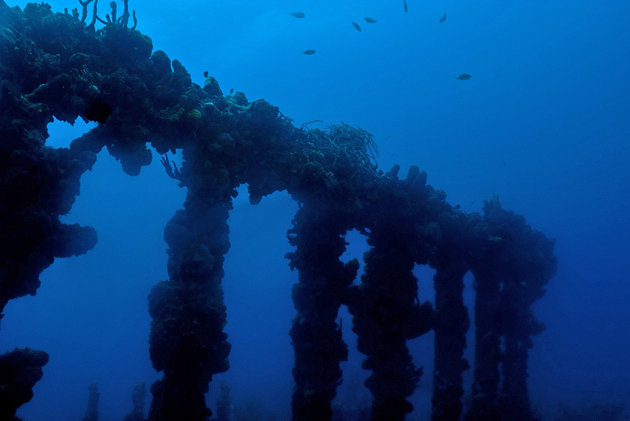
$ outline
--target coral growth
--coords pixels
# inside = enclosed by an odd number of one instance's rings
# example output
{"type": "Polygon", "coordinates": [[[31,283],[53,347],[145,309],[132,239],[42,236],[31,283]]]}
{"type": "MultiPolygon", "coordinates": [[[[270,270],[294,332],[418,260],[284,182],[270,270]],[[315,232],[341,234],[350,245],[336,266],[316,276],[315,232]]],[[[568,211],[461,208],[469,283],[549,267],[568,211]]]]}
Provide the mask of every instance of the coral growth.
{"type": "Polygon", "coordinates": [[[40,380],[43,374],[42,368],[48,361],[49,357],[45,352],[26,349],[18,349],[0,356],[0,419],[5,420],[19,420],[15,415],[17,408],[32,398],[33,394],[32,389],[35,383],[40,380]]]}

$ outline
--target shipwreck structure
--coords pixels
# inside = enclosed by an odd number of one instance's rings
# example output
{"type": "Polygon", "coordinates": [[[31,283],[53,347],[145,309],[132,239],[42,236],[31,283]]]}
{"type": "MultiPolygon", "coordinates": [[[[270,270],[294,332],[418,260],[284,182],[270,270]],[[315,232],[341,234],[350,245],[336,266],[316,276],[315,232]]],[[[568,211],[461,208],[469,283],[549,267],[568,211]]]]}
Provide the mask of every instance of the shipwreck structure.
{"type": "MultiPolygon", "coordinates": [[[[348,355],[336,317],[341,304],[349,307],[365,368],[372,372],[365,384],[373,395],[371,419],[401,421],[413,408],[408,400],[423,373],[413,363],[405,342],[433,330],[436,336],[432,420],[531,420],[527,386],[527,360],[532,337],[543,329],[530,308],[556,270],[552,241],[528,226],[523,217],[502,208],[496,197],[486,202],[483,215],[466,213],[446,203],[445,194],[426,184],[426,174],[414,166],[401,178],[397,166],[385,173],[376,167],[374,138],[367,132],[341,123],[326,130],[299,128],[265,100],[249,101],[243,93],[224,95],[211,75],[202,87],[193,83],[183,64],[152,48],[151,39],[136,30],[126,0],[119,15],[114,1],[104,20],[97,15],[97,0],[80,0],[81,9],[55,14],[47,4],[30,4],[23,10],[0,1],[0,313],[9,300],[38,291],[40,273],[57,258],[86,253],[98,240],[93,228],[60,223],[59,216],[68,213],[78,192],[80,176],[94,164],[98,152],[104,147],[121,162],[123,171],[134,176],[152,160],[147,143],[161,154],[181,149],[184,162],[179,170],[164,157],[163,163],[170,176],[188,190],[185,203],[165,227],[169,279],[156,284],[148,297],[151,317],[150,354],[154,367],[164,375],[153,387],[149,421],[203,421],[212,416],[204,397],[214,374],[227,370],[230,345],[223,331],[227,315],[221,287],[224,255],[230,247],[227,219],[238,185],[248,183],[250,200],[254,205],[273,192],[287,190],[300,206],[287,239],[296,248],[288,256],[290,266],[300,272],[292,294],[297,312],[290,333],[295,354],[292,406],[294,421],[326,421],[332,417],[331,403],[342,375],[340,364],[348,355]],[[99,125],[64,148],[46,147],[47,126],[54,118],[72,123],[79,117],[99,125]],[[345,234],[354,228],[367,236],[370,249],[365,256],[366,269],[357,286],[353,283],[360,263],[339,261],[346,245],[345,234]],[[462,299],[463,277],[469,270],[475,277],[475,359],[470,364],[463,357],[470,321],[462,299]],[[434,267],[435,305],[419,301],[413,267],[418,264],[434,267]],[[473,364],[474,381],[471,404],[463,407],[462,373],[473,364]]],[[[46,352],[19,349],[0,357],[0,419],[15,419],[16,408],[28,401],[48,359],[46,352]]]]}

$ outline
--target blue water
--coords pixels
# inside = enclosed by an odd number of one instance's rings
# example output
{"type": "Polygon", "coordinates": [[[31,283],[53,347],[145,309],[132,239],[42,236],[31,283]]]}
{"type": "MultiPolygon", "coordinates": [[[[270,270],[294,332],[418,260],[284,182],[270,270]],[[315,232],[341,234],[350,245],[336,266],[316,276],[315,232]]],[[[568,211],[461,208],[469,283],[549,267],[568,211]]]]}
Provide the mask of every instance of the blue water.
{"type": "MultiPolygon", "coordinates": [[[[624,0],[484,1],[408,0],[409,12],[402,11],[402,0],[274,0],[214,0],[178,2],[130,0],[138,16],[138,29],[152,37],[154,45],[185,64],[196,83],[202,84],[204,70],[217,78],[225,93],[232,88],[245,92],[249,100],[264,98],[300,124],[320,118],[324,126],[342,121],[374,133],[380,152],[379,164],[385,171],[397,162],[404,169],[415,163],[429,174],[428,183],[447,192],[449,201],[470,212],[480,211],[484,200],[498,194],[504,206],[526,215],[528,222],[556,240],[558,272],[534,310],[547,328],[536,340],[530,359],[530,387],[533,406],[547,419],[553,419],[560,402],[580,406],[584,401],[630,402],[630,199],[630,3],[624,0]],[[307,14],[303,20],[289,16],[295,10],[307,14]],[[473,77],[465,81],[455,79],[464,71],[473,77]],[[349,21],[359,22],[364,30],[358,33],[349,21]],[[378,20],[376,24],[364,23],[364,15],[378,20]],[[302,55],[305,49],[316,49],[314,56],[302,55]],[[437,22],[446,11],[446,22],[437,22]]],[[[130,390],[138,380],[149,384],[159,377],[149,362],[147,294],[156,281],[166,279],[166,247],[162,235],[164,225],[182,204],[185,192],[168,179],[158,158],[137,177],[126,176],[113,158],[102,152],[93,170],[83,175],[81,193],[66,220],[96,227],[100,240],[94,249],[84,256],[60,259],[42,274],[42,286],[35,297],[18,298],[7,305],[0,333],[0,351],[26,346],[47,351],[51,357],[32,401],[17,412],[25,421],[81,419],[86,408],[88,384],[98,382],[101,393],[101,420],[121,420],[131,408],[130,390]]],[[[284,236],[297,207],[285,193],[278,193],[251,207],[245,193],[237,198],[230,219],[232,248],[227,257],[224,285],[228,317],[227,333],[232,346],[230,372],[216,376],[208,402],[213,408],[218,383],[229,382],[236,405],[254,404],[284,420],[290,412],[292,351],[288,332],[294,312],[290,291],[297,278],[283,257],[290,248],[284,236]]],[[[416,364],[425,368],[409,419],[426,419],[431,391],[432,335],[412,342],[416,364]]],[[[353,351],[347,364],[339,400],[348,405],[361,404],[369,397],[362,384],[361,356],[353,351]]],[[[49,144],[61,147],[87,127],[52,123],[49,144]]],[[[431,274],[419,267],[421,300],[432,299],[431,274]]],[[[354,233],[348,256],[359,256],[365,248],[364,239],[354,233]]],[[[344,317],[344,339],[354,347],[349,317],[344,317]]],[[[58,11],[78,5],[62,0],[48,2],[58,11]]],[[[465,303],[472,304],[472,282],[468,279],[465,303]]],[[[8,0],[7,4],[23,7],[27,2],[8,0]]]]}

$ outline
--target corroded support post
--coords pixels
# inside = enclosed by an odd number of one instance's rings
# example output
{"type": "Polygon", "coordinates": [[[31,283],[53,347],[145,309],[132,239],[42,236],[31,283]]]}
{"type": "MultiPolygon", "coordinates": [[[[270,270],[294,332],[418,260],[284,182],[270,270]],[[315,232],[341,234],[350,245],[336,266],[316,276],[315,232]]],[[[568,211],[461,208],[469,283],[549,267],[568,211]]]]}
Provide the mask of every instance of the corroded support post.
{"type": "Polygon", "coordinates": [[[462,410],[461,398],[463,394],[462,373],[469,368],[469,364],[463,357],[466,346],[466,333],[470,324],[466,308],[463,302],[463,278],[467,270],[464,260],[459,256],[448,254],[443,254],[437,258],[434,264],[437,271],[434,277],[434,286],[436,291],[434,328],[435,336],[435,350],[433,379],[432,414],[432,421],[455,421],[459,420],[462,410]]]}
{"type": "Polygon", "coordinates": [[[332,415],[331,403],[336,394],[336,388],[341,382],[340,362],[347,359],[348,348],[342,339],[341,325],[336,322],[341,300],[346,290],[356,276],[359,265],[356,259],[345,264],[338,260],[345,250],[345,241],[343,237],[346,229],[341,212],[331,212],[331,210],[310,202],[299,210],[294,220],[294,226],[288,233],[290,243],[297,247],[295,252],[289,254],[291,268],[299,269],[299,282],[293,287],[293,301],[298,314],[294,320],[290,333],[295,354],[295,364],[293,369],[294,385],[292,397],[293,421],[325,421],[330,419],[332,415]]]}
{"type": "Polygon", "coordinates": [[[226,322],[226,314],[221,287],[224,255],[229,249],[228,227],[227,223],[230,201],[195,200],[189,191],[186,209],[178,211],[165,228],[165,238],[168,245],[168,269],[170,281],[157,284],[152,290],[149,297],[149,310],[153,318],[150,340],[150,352],[153,364],[156,369],[164,372],[164,377],[152,386],[153,399],[148,419],[152,421],[207,420],[211,413],[205,402],[204,394],[208,392],[208,384],[213,375],[227,370],[230,347],[223,329],[226,322]]]}

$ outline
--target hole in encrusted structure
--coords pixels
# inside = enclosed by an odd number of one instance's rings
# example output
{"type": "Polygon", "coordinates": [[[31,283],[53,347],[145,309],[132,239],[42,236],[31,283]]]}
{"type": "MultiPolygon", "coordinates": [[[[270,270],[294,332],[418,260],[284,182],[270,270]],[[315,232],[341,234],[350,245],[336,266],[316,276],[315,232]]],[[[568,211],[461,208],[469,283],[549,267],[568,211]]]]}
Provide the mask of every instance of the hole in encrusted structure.
{"type": "Polygon", "coordinates": [[[95,128],[98,124],[95,122],[85,122],[81,119],[77,119],[74,124],[73,124],[54,118],[53,122],[49,123],[47,127],[49,135],[45,142],[46,146],[54,148],[69,148],[71,142],[75,139],[95,128]]]}

